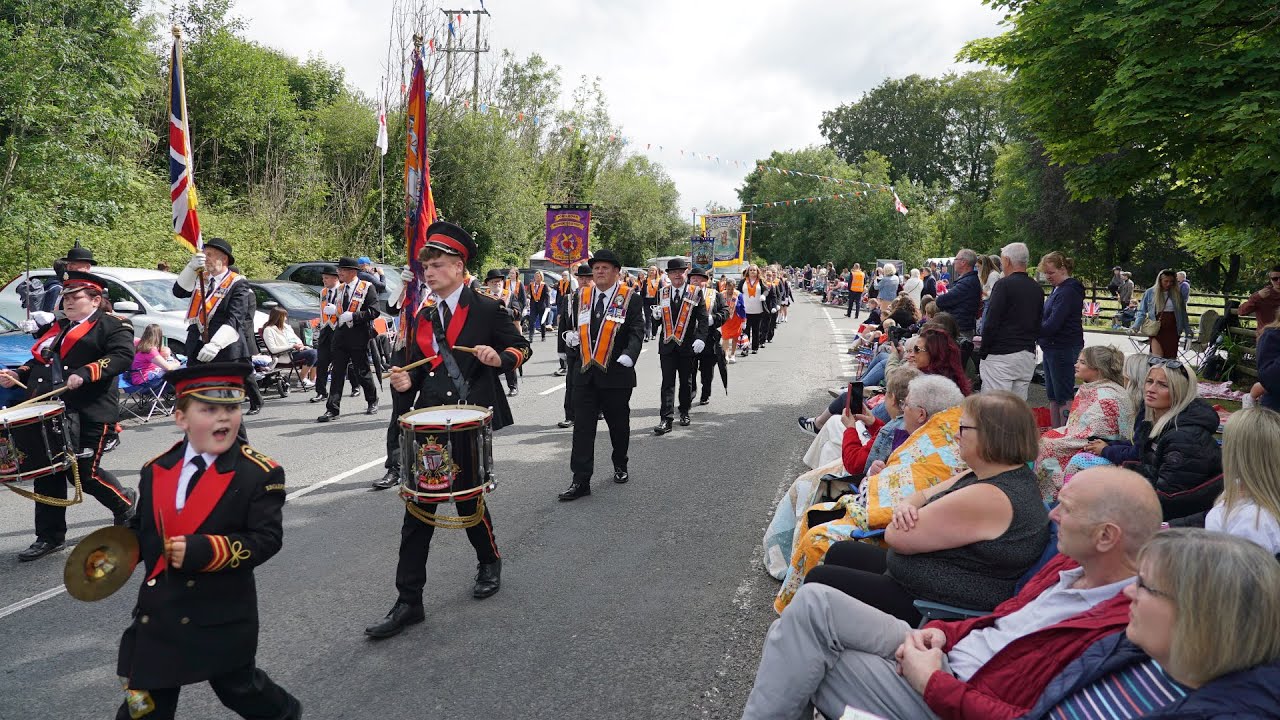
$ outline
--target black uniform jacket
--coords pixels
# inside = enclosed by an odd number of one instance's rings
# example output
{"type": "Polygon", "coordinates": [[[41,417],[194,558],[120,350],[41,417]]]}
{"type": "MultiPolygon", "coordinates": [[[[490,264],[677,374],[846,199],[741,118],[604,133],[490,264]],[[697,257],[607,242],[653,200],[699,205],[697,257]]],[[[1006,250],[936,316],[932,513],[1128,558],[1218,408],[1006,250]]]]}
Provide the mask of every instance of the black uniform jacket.
{"type": "Polygon", "coordinates": [[[138,510],[128,525],[137,534],[146,571],[133,612],[133,621],[122,637],[116,674],[127,679],[132,689],[165,688],[200,682],[254,662],[259,628],[254,568],[272,558],[283,546],[282,510],[285,500],[285,473],[275,461],[238,441],[195,481],[181,513],[173,508],[186,445],[184,439],[140,470],[138,510]],[[162,561],[161,517],[168,536],[186,535],[186,551],[181,570],[168,567],[162,561]]]}
{"type": "MultiPolygon", "coordinates": [[[[372,323],[379,317],[377,287],[370,283],[359,307],[353,314],[352,322],[348,325],[338,324],[332,333],[331,347],[341,347],[358,352],[367,347],[369,340],[377,335],[372,323]]],[[[346,286],[340,284],[336,289],[336,305],[340,314],[345,312],[350,308],[349,304],[343,305],[342,301],[346,286]]]]}
{"type": "MultiPolygon", "coordinates": [[[[212,361],[220,362],[246,359],[257,352],[256,344],[246,345],[245,338],[254,336],[253,319],[256,300],[247,281],[243,277],[230,286],[226,294],[208,319],[208,337],[212,338],[221,327],[229,324],[235,327],[240,340],[222,349],[212,361]]],[[[192,363],[205,343],[198,324],[193,322],[188,328],[185,351],[192,363]]],[[[179,299],[189,299],[194,292],[183,289],[176,281],[171,292],[179,299]]]]}
{"type": "Polygon", "coordinates": [[[724,353],[719,343],[722,338],[720,329],[729,317],[730,311],[722,295],[709,288],[704,288],[704,292],[714,296],[713,303],[708,318],[707,346],[702,353],[703,356],[713,356],[724,353]]]}
{"type": "MultiPolygon", "coordinates": [[[[494,368],[483,364],[471,353],[457,351],[451,352],[469,386],[468,404],[491,408],[494,414],[491,427],[496,430],[511,424],[513,419],[506,397],[499,387],[499,374],[516,369],[532,356],[530,345],[515,327],[501,302],[464,287],[445,333],[449,346],[474,347],[481,344],[492,347],[502,359],[502,366],[494,368]]],[[[416,393],[415,408],[456,404],[460,402],[457,389],[441,361],[433,366],[429,363],[410,371],[413,385],[410,392],[416,393]]],[[[426,348],[430,348],[431,325],[427,318],[430,309],[423,307],[415,315],[415,338],[407,346],[407,360],[412,363],[427,356],[426,348]]]]}
{"type": "MultiPolygon", "coordinates": [[[[629,296],[622,325],[616,332],[613,347],[604,370],[593,363],[584,370],[582,359],[586,343],[581,337],[578,347],[568,349],[567,358],[569,382],[576,386],[592,385],[602,388],[634,388],[638,384],[634,366],[639,360],[644,340],[646,317],[641,293],[633,290],[629,296]],[[618,363],[616,359],[625,354],[633,360],[633,367],[629,368],[618,363]]],[[[581,293],[580,288],[575,294],[565,321],[570,330],[578,331],[577,319],[580,311],[581,293]]]]}
{"type": "MultiPolygon", "coordinates": [[[[704,341],[704,345],[709,345],[708,336],[709,325],[708,316],[702,290],[687,283],[682,286],[683,298],[693,298],[692,308],[682,342],[667,341],[665,323],[660,319],[658,323],[660,330],[660,335],[658,349],[659,355],[664,356],[674,353],[683,356],[691,357],[694,355],[693,346],[694,341],[700,339],[704,341]]],[[[683,301],[677,302],[676,290],[672,287],[661,289],[659,296],[659,304],[664,293],[670,292],[671,297],[670,315],[673,331],[676,326],[683,301]]],[[[657,312],[661,315],[661,303],[657,312]]]]}
{"type": "Polygon", "coordinates": [[[63,382],[71,375],[78,375],[85,381],[79,388],[65,392],[60,396],[69,411],[77,413],[82,419],[95,422],[114,423],[118,418],[118,375],[129,369],[134,357],[133,331],[129,325],[113,315],[98,310],[75,328],[65,316],[52,323],[33,348],[33,358],[17,369],[18,377],[29,389],[28,397],[42,395],[60,386],[54,384],[52,363],[60,361],[63,382]],[[34,352],[50,336],[56,341],[37,358],[34,352]]]}

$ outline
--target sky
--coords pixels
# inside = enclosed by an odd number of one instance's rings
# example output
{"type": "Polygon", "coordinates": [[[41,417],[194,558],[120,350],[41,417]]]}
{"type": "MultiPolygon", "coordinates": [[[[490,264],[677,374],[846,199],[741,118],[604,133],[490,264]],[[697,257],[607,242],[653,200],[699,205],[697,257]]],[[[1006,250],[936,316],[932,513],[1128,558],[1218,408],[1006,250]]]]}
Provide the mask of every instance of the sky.
{"type": "MultiPolygon", "coordinates": [[[[886,79],[918,74],[929,76],[970,69],[954,60],[965,41],[998,34],[1000,15],[975,0],[847,0],[762,2],[751,0],[486,0],[488,34],[494,60],[504,48],[521,58],[536,52],[561,69],[564,102],[581,75],[600,77],[611,116],[630,140],[629,147],[662,164],[680,189],[682,213],[714,203],[734,209],[745,172],[731,161],[754,161],[776,150],[796,149],[824,142],[819,129],[822,113],[854,100],[886,79]],[[693,158],[690,152],[720,156],[721,163],[693,158]]],[[[238,0],[232,12],[246,21],[248,38],[302,58],[318,55],[343,67],[349,83],[373,96],[384,74],[391,18],[391,0],[238,0]]],[[[457,0],[451,7],[478,9],[481,0],[457,0]]]]}

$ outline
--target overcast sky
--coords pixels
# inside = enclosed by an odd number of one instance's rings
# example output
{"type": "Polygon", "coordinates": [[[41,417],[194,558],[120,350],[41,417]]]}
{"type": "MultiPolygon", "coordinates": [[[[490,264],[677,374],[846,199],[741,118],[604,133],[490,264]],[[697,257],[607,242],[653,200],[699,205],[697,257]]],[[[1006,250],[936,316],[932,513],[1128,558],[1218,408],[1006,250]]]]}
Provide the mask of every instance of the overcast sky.
{"type": "MultiPolygon", "coordinates": [[[[1000,15],[975,0],[828,0],[824,2],[763,2],[747,0],[487,0],[492,56],[505,47],[521,57],[536,52],[561,69],[566,96],[581,75],[600,76],[612,116],[641,152],[647,142],[655,147],[645,153],[665,167],[681,192],[681,212],[713,202],[734,208],[745,171],[732,165],[732,159],[753,161],[776,149],[794,149],[823,142],[818,127],[823,112],[855,99],[887,78],[912,74],[935,75],[966,68],[953,59],[966,40],[997,34],[1000,15]],[[718,164],[680,155],[679,149],[717,155],[730,161],[718,164]]],[[[383,74],[391,11],[389,0],[239,0],[233,12],[248,21],[249,38],[303,58],[316,54],[345,68],[348,81],[372,96],[383,74]]],[[[457,0],[456,8],[478,8],[481,0],[457,0]]]]}

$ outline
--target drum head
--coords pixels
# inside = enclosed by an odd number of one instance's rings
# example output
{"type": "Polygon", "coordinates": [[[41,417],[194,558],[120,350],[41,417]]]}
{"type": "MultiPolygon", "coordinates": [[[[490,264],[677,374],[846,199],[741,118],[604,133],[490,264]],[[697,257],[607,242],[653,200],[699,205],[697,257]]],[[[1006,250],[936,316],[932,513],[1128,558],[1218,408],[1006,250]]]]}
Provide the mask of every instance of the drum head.
{"type": "Polygon", "coordinates": [[[60,414],[63,410],[63,404],[52,402],[43,402],[16,408],[6,409],[0,409],[0,424],[20,424],[45,417],[60,414]]]}
{"type": "Polygon", "coordinates": [[[447,428],[462,430],[490,424],[493,412],[489,409],[478,406],[461,405],[457,406],[435,406],[411,411],[400,417],[400,424],[402,428],[418,431],[441,431],[447,428]]]}

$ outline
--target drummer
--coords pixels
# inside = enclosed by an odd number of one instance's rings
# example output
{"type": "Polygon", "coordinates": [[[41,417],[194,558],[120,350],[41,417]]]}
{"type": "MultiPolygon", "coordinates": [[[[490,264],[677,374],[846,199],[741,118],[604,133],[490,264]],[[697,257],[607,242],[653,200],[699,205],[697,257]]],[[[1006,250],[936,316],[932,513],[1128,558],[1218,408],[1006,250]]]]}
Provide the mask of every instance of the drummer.
{"type": "MultiPolygon", "coordinates": [[[[514,370],[530,358],[530,343],[518,332],[500,301],[480,294],[464,284],[467,263],[475,257],[477,248],[469,232],[454,224],[438,220],[428,228],[426,244],[420,254],[426,281],[433,294],[412,316],[414,337],[407,350],[407,360],[433,359],[426,364],[409,371],[391,367],[390,384],[394,392],[411,394],[414,408],[462,404],[492,408],[492,430],[498,430],[514,422],[498,381],[498,374],[514,370]],[[455,346],[471,348],[466,352],[449,350],[455,346]],[[435,340],[444,337],[443,348],[435,340]]],[[[364,630],[372,638],[388,638],[425,618],[422,597],[426,579],[426,562],[435,527],[420,520],[406,508],[403,520],[396,576],[398,599],[384,619],[364,630]]],[[[501,561],[487,504],[480,522],[465,530],[477,554],[478,571],[472,593],[475,598],[488,598],[500,589],[501,561]]],[[[477,486],[483,481],[469,454],[458,457],[458,476],[477,486]]],[[[477,510],[477,499],[456,502],[459,515],[474,515],[477,510]]],[[[420,511],[434,512],[435,504],[420,504],[420,511]]],[[[412,472],[411,467],[403,466],[402,473],[412,472]]]]}
{"type": "MultiPolygon", "coordinates": [[[[60,302],[65,315],[54,322],[32,348],[32,359],[15,371],[0,369],[0,387],[9,388],[20,382],[28,388],[28,397],[40,396],[65,385],[64,401],[71,452],[77,455],[78,478],[84,490],[110,510],[118,526],[130,518],[137,492],[123,487],[112,474],[99,466],[107,430],[117,422],[119,414],[117,376],[130,368],[134,356],[133,333],[129,326],[103,310],[106,281],[88,272],[67,271],[60,302]]],[[[35,504],[35,542],[17,556],[20,562],[32,561],[58,550],[66,540],[66,508],[39,502],[35,504]]],[[[71,475],[66,471],[35,478],[33,492],[49,498],[65,500],[71,475]]],[[[44,448],[18,448],[21,453],[38,453],[44,448]]]]}

